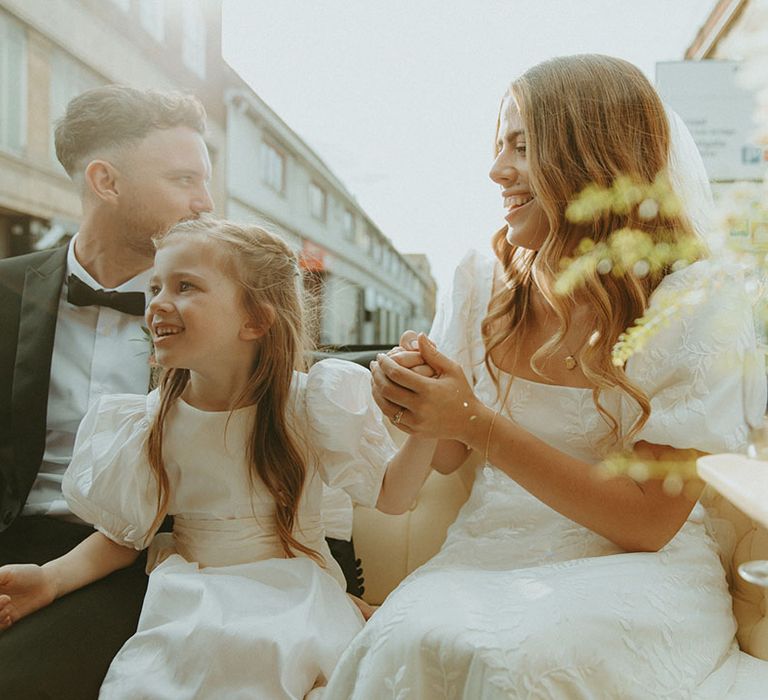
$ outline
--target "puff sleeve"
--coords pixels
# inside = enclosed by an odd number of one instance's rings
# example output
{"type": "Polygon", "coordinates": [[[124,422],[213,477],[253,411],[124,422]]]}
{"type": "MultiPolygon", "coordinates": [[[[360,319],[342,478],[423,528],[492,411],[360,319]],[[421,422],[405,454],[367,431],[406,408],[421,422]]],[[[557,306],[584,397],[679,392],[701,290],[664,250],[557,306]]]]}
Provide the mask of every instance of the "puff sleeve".
{"type": "Polygon", "coordinates": [[[63,479],[62,489],[64,497],[73,513],[119,544],[140,550],[147,547],[155,534],[150,528],[155,518],[158,489],[147,460],[146,445],[152,414],[157,402],[157,391],[148,396],[126,395],[110,395],[102,397],[90,407],[78,430],[72,459],[63,479]]]}
{"type": "MultiPolygon", "coordinates": [[[[702,261],[665,278],[651,299],[650,310],[674,300],[683,300],[682,308],[673,315],[668,325],[651,338],[646,348],[630,358],[626,367],[627,376],[647,393],[652,407],[650,418],[633,439],[679,448],[693,448],[710,453],[742,451],[745,447],[748,421],[753,422],[763,415],[766,404],[766,384],[763,354],[758,352],[751,304],[738,269],[718,266],[709,261],[702,261]]],[[[622,414],[625,433],[639,413],[635,403],[625,399],[622,414]]]]}
{"type": "Polygon", "coordinates": [[[371,507],[375,506],[387,466],[397,450],[383,422],[382,414],[372,399],[369,371],[349,361],[328,359],[313,365],[307,376],[305,402],[310,441],[317,460],[320,475],[325,485],[345,490],[355,503],[371,507]]]}
{"type": "Polygon", "coordinates": [[[470,250],[459,263],[455,271],[451,287],[447,294],[440,300],[429,336],[435,343],[441,352],[459,364],[472,385],[476,383],[476,370],[484,362],[484,349],[481,331],[481,323],[486,314],[493,282],[494,260],[476,250],[470,250]]]}

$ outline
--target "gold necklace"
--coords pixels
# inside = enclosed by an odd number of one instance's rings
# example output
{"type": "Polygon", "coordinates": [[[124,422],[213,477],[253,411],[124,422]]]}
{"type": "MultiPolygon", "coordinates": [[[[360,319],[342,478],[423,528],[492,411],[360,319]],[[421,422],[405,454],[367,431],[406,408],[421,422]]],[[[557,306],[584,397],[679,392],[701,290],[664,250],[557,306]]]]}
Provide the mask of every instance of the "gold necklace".
{"type": "Polygon", "coordinates": [[[564,359],[565,368],[570,371],[576,369],[579,365],[576,355],[583,349],[584,345],[588,342],[592,335],[588,335],[579,345],[575,353],[571,351],[568,345],[567,345],[563,339],[563,345],[569,354],[564,359]]]}
{"type": "MultiPolygon", "coordinates": [[[[575,352],[571,352],[570,348],[563,339],[562,344],[565,348],[568,354],[564,359],[564,365],[567,370],[571,371],[577,368],[579,364],[576,356],[581,350],[592,335],[588,335],[586,339],[581,342],[575,352]]],[[[544,309],[545,320],[549,320],[551,317],[551,310],[545,306],[544,309]]]]}

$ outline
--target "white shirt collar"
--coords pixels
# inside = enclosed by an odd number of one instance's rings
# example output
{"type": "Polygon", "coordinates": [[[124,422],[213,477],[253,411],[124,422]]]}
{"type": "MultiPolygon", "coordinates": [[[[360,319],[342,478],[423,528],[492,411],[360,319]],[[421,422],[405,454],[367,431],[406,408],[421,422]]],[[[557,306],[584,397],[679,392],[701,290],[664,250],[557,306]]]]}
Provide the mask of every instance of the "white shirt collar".
{"type": "MultiPolygon", "coordinates": [[[[74,235],[69,244],[67,255],[67,275],[73,274],[94,289],[103,289],[102,285],[94,279],[80,263],[77,259],[75,253],[75,242],[78,234],[74,235]]],[[[107,291],[132,292],[141,292],[146,293],[148,289],[151,276],[151,266],[117,287],[107,289],[107,291]]]]}

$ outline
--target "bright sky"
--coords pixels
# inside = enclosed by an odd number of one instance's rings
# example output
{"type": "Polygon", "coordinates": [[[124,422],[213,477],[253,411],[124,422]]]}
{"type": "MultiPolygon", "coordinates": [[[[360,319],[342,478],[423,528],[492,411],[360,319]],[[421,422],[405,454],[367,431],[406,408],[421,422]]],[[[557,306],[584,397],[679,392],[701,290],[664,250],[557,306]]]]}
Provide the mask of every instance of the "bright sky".
{"type": "Polygon", "coordinates": [[[714,5],[713,0],[318,0],[224,0],[223,55],[251,86],[327,163],[382,231],[401,252],[426,252],[442,292],[450,284],[453,268],[469,247],[487,247],[490,235],[504,223],[498,189],[488,178],[498,103],[509,82],[528,67],[553,56],[590,52],[611,54],[634,62],[653,80],[656,61],[680,60],[714,5]]]}

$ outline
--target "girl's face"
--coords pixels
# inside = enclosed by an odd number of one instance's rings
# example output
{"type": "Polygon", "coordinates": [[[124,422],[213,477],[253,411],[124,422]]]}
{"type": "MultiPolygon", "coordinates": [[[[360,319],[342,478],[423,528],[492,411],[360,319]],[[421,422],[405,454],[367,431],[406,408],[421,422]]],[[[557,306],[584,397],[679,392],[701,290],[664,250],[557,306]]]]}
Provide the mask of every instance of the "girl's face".
{"type": "Polygon", "coordinates": [[[252,362],[255,348],[254,340],[260,335],[242,307],[240,287],[225,272],[219,260],[221,255],[211,243],[195,238],[178,237],[162,247],[156,252],[153,276],[150,282],[151,300],[146,312],[146,321],[154,342],[156,362],[165,367],[183,368],[203,373],[211,371],[212,367],[224,367],[228,365],[247,366],[252,362]]]}
{"type": "Polygon", "coordinates": [[[502,103],[499,128],[497,136],[497,155],[489,174],[490,178],[501,187],[501,194],[506,215],[505,220],[508,226],[507,240],[510,244],[533,250],[540,248],[549,232],[549,224],[531,189],[526,147],[526,135],[521,115],[513,98],[507,96],[502,103]]]}

